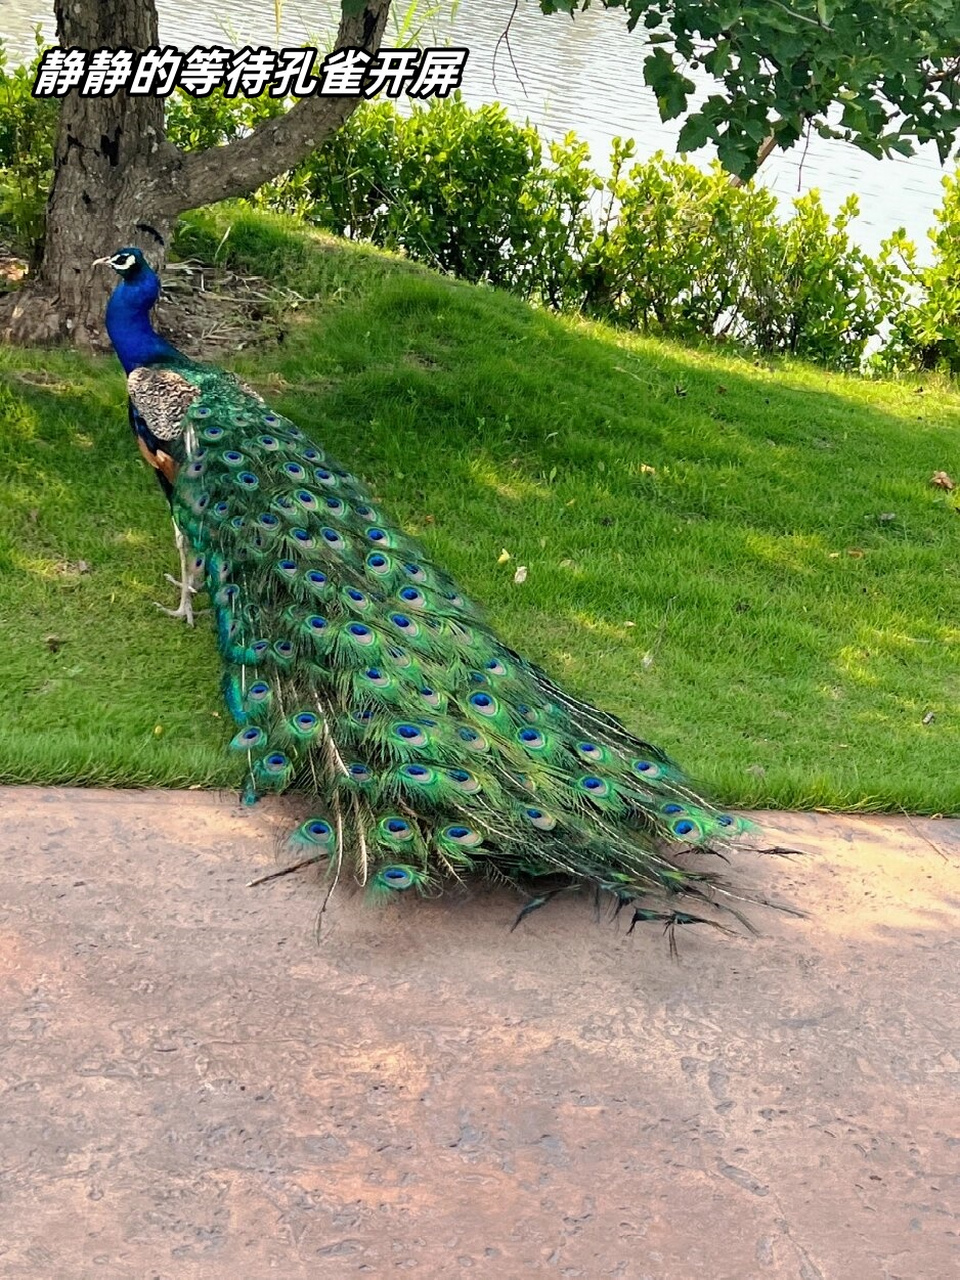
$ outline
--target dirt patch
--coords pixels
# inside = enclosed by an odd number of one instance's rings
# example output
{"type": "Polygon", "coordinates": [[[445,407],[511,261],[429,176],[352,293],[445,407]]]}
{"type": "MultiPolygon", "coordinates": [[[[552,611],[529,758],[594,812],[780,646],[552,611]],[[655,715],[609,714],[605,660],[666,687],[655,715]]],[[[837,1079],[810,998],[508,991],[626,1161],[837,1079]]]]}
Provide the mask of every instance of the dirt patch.
{"type": "Polygon", "coordinates": [[[28,267],[27,261],[14,252],[10,247],[0,242],[0,292],[16,286],[26,275],[28,267]]]}
{"type": "Polygon", "coordinates": [[[186,354],[195,358],[215,361],[225,353],[241,351],[252,344],[262,350],[265,345],[282,343],[298,317],[296,313],[307,301],[292,291],[280,288],[257,276],[242,274],[190,260],[167,264],[162,274],[163,291],[156,312],[156,326],[186,354]]]}

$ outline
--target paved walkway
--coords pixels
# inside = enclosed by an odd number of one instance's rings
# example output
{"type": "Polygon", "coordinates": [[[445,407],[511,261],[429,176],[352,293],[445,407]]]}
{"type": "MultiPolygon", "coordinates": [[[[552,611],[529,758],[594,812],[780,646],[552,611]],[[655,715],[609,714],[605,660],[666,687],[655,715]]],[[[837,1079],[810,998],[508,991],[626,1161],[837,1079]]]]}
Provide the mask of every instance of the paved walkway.
{"type": "Polygon", "coordinates": [[[317,947],[312,932],[318,891],[300,876],[249,890],[244,882],[272,866],[275,809],[248,811],[210,795],[0,788],[0,1274],[7,1280],[247,1280],[406,1276],[517,1280],[534,1275],[635,1280],[944,1280],[960,1273],[960,822],[770,815],[773,835],[810,851],[804,860],[737,858],[734,873],[807,909],[806,921],[755,910],[763,937],[738,940],[690,928],[675,964],[657,927],[633,933],[595,922],[588,904],[562,900],[509,934],[515,902],[497,893],[376,911],[341,893],[317,947]]]}

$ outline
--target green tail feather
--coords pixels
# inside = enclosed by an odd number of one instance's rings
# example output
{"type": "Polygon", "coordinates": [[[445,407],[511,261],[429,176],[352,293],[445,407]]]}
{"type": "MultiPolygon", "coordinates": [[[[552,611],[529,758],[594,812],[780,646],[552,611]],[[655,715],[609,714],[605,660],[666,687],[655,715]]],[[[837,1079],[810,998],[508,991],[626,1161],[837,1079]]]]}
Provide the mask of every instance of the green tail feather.
{"type": "MultiPolygon", "coordinates": [[[[285,789],[309,792],[312,815],[290,838],[297,847],[327,861],[332,878],[348,871],[377,898],[405,891],[433,892],[445,881],[471,871],[533,888],[532,910],[557,892],[540,888],[549,876],[610,893],[621,906],[646,897],[713,896],[716,874],[678,868],[672,855],[689,848],[717,853],[749,824],[713,809],[660,749],[635,737],[618,719],[571,696],[497,638],[476,608],[410,537],[388,521],[359,482],[289,421],[272,412],[218,371],[183,370],[202,391],[183,422],[187,464],[180,470],[174,502],[177,521],[203,559],[223,659],[225,698],[239,729],[230,746],[249,758],[248,799],[285,789]]],[[[639,907],[633,918],[693,922],[688,913],[639,907]]]]}

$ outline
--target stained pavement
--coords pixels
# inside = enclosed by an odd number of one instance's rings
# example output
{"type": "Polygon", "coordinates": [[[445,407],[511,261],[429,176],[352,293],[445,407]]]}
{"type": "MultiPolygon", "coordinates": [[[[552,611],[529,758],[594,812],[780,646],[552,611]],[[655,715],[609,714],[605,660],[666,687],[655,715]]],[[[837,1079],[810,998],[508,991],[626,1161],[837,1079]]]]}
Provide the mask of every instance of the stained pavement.
{"type": "Polygon", "coordinates": [[[661,931],[598,923],[586,901],[560,900],[509,933],[517,903],[498,891],[376,910],[339,893],[315,942],[316,886],[298,875],[252,889],[245,882],[273,867],[277,809],[242,810],[232,798],[212,795],[0,788],[0,1274],[7,1280],[245,1280],[407,1275],[512,1280],[534,1275],[639,1280],[946,1280],[960,1268],[960,822],[767,814],[769,835],[809,851],[801,860],[735,858],[736,877],[805,909],[806,920],[752,908],[761,937],[739,939],[687,928],[674,964],[661,931]]]}

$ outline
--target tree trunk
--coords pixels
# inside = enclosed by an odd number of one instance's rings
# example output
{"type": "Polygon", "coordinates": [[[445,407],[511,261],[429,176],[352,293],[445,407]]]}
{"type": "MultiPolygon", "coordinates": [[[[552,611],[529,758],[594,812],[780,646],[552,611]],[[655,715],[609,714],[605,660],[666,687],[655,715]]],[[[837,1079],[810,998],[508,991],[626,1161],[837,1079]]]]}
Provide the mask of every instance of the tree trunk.
{"type": "MultiPolygon", "coordinates": [[[[0,302],[0,334],[8,341],[33,344],[68,340],[82,347],[104,347],[103,312],[112,277],[92,262],[126,245],[139,245],[155,263],[161,263],[178,215],[189,209],[250,192],[298,163],[341,125],[361,101],[357,98],[302,98],[288,114],[266,122],[248,136],[224,146],[185,155],[166,140],[163,99],[143,96],[81,97],[74,88],[63,100],[55,149],[54,178],[49,199],[41,266],[19,291],[0,302]]],[[[141,50],[159,44],[155,0],[55,0],[58,40],[61,48],[126,48],[141,50]]],[[[336,47],[362,47],[373,53],[379,48],[391,0],[370,0],[341,20],[336,47]]]]}

